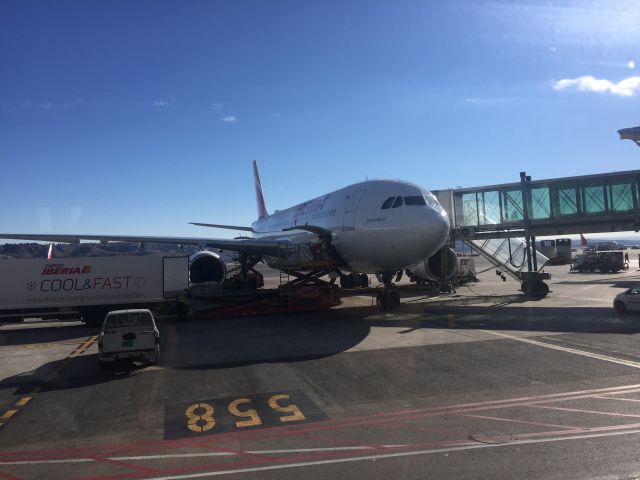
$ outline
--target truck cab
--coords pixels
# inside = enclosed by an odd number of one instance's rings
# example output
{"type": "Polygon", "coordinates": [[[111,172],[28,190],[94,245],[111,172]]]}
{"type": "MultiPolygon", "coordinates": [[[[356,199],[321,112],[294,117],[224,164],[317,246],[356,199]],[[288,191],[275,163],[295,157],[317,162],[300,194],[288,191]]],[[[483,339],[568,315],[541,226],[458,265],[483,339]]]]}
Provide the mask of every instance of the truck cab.
{"type": "Polygon", "coordinates": [[[159,333],[151,311],[146,309],[113,310],[106,315],[98,341],[100,367],[107,367],[119,361],[141,361],[146,363],[157,364],[160,355],[159,342],[159,333]]]}

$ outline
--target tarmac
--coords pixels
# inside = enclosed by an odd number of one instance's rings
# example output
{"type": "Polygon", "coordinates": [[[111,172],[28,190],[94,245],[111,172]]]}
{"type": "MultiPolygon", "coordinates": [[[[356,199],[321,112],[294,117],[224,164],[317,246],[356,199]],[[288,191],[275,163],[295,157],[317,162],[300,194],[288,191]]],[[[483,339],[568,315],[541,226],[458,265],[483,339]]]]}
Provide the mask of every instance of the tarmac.
{"type": "Polygon", "coordinates": [[[0,479],[58,478],[113,479],[126,478],[206,478],[225,475],[237,478],[582,478],[632,478],[640,476],[640,459],[636,443],[640,438],[640,313],[618,314],[611,305],[616,294],[640,282],[638,264],[634,260],[629,271],[613,274],[571,274],[567,265],[546,267],[552,276],[548,298],[528,300],[509,277],[504,283],[492,269],[479,274],[480,282],[458,287],[456,293],[437,297],[413,287],[403,288],[401,308],[391,314],[378,311],[371,294],[350,293],[339,307],[315,313],[178,322],[169,318],[160,318],[161,357],[158,365],[104,373],[98,368],[96,330],[79,323],[31,323],[0,327],[0,479]]]}

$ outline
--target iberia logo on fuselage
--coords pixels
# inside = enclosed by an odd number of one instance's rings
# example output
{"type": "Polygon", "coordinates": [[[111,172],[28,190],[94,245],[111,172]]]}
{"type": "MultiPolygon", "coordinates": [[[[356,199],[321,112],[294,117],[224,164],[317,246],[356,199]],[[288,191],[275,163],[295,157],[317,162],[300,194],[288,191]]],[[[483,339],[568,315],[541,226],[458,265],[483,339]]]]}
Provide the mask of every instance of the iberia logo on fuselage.
{"type": "Polygon", "coordinates": [[[87,265],[80,267],[64,267],[64,264],[46,264],[41,274],[42,275],[65,275],[82,274],[86,274],[91,273],[91,266],[87,265]]]}

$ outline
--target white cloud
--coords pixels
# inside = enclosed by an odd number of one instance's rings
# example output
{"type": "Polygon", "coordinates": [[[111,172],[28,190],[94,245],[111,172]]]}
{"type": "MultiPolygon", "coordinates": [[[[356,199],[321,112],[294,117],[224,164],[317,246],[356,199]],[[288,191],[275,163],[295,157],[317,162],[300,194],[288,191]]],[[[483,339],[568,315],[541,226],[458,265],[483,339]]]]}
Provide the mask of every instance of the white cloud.
{"type": "Polygon", "coordinates": [[[235,115],[230,115],[223,118],[222,119],[223,122],[228,123],[237,123],[238,121],[237,117],[233,116],[235,115]]]}
{"type": "Polygon", "coordinates": [[[219,112],[221,112],[223,108],[224,104],[223,102],[218,102],[220,103],[212,103],[211,105],[214,111],[219,112]]]}
{"type": "Polygon", "coordinates": [[[627,67],[630,69],[634,69],[636,65],[635,62],[636,61],[631,60],[627,62],[627,67]]]}
{"type": "Polygon", "coordinates": [[[633,96],[640,87],[640,76],[634,76],[626,78],[616,83],[606,79],[598,79],[589,75],[570,79],[562,79],[554,82],[553,87],[556,90],[563,90],[575,87],[578,91],[605,92],[621,96],[633,96]]]}
{"type": "Polygon", "coordinates": [[[170,103],[166,101],[162,100],[157,100],[153,102],[152,106],[155,107],[159,107],[161,108],[170,106],[170,103]]]}
{"type": "Polygon", "coordinates": [[[270,119],[279,119],[281,116],[281,114],[277,112],[272,112],[274,113],[270,113],[269,116],[270,119]]]}
{"type": "Polygon", "coordinates": [[[50,109],[54,107],[53,101],[52,103],[50,100],[39,105],[41,109],[50,109]]]}
{"type": "Polygon", "coordinates": [[[30,108],[31,106],[31,102],[28,100],[24,100],[20,102],[20,107],[23,108],[30,108]]]}

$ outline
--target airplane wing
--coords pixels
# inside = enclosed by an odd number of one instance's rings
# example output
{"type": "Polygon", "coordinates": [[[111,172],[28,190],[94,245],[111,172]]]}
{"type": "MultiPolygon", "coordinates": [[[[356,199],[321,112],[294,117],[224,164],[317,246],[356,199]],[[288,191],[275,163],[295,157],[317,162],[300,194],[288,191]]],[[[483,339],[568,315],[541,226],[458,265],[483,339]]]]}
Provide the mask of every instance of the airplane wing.
{"type": "Polygon", "coordinates": [[[286,240],[265,240],[249,238],[245,239],[220,239],[185,237],[164,237],[142,236],[98,235],[43,234],[6,234],[0,233],[0,238],[9,239],[55,242],[78,243],[82,240],[90,240],[104,242],[163,243],[183,245],[192,245],[233,251],[243,253],[271,256],[278,256],[281,248],[285,248],[291,243],[286,240]]]}
{"type": "Polygon", "coordinates": [[[192,225],[208,227],[214,228],[227,229],[241,231],[246,231],[255,232],[251,227],[239,226],[229,225],[215,224],[196,222],[188,222],[192,225]]]}

